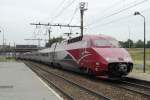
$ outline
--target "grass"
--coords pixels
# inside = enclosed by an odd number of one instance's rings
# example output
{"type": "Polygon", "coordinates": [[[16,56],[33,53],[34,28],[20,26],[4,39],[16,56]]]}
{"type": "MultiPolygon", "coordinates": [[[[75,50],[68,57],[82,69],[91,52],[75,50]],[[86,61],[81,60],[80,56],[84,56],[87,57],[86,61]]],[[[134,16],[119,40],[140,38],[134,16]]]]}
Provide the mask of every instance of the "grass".
{"type": "Polygon", "coordinates": [[[5,62],[6,61],[5,57],[1,56],[0,57],[0,62],[5,62]]]}
{"type": "MultiPolygon", "coordinates": [[[[132,70],[138,72],[136,71],[141,72],[143,71],[143,48],[130,48],[126,50],[130,51],[129,52],[134,62],[134,70],[132,70]]],[[[150,73],[150,48],[147,48],[146,51],[146,72],[149,73],[150,73]]]]}
{"type": "Polygon", "coordinates": [[[4,62],[15,61],[15,58],[14,57],[10,57],[0,56],[0,62],[4,62]]]}

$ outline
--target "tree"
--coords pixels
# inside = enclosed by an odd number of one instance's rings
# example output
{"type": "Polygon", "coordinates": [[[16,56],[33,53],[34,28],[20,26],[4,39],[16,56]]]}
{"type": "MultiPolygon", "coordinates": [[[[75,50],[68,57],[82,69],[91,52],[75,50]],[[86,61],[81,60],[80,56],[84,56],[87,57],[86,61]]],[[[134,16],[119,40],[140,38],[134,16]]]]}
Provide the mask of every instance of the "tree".
{"type": "Polygon", "coordinates": [[[134,44],[132,40],[130,39],[126,40],[128,41],[122,42],[124,41],[119,41],[120,45],[125,48],[129,48],[133,47],[134,44]]]}
{"type": "MultiPolygon", "coordinates": [[[[138,41],[134,43],[132,40],[128,39],[128,40],[124,42],[125,41],[119,41],[120,45],[122,46],[120,47],[126,48],[130,48],[128,47],[132,48],[134,47],[137,48],[143,48],[144,46],[144,42],[142,40],[138,40],[138,41]]],[[[147,41],[146,47],[149,48],[150,48],[150,41],[147,41]]]]}
{"type": "Polygon", "coordinates": [[[135,47],[138,48],[143,48],[144,46],[144,42],[142,40],[138,40],[135,44],[135,47]]]}
{"type": "Polygon", "coordinates": [[[133,47],[133,43],[134,44],[132,40],[130,39],[128,39],[124,44],[126,48],[130,48],[133,47]]]}
{"type": "Polygon", "coordinates": [[[123,41],[119,41],[119,44],[122,46],[120,47],[124,47],[124,42],[123,41]]]}
{"type": "Polygon", "coordinates": [[[58,42],[60,42],[64,40],[64,38],[60,37],[56,37],[58,38],[53,38],[49,41],[47,42],[45,46],[47,47],[51,47],[52,44],[58,42]]]}
{"type": "Polygon", "coordinates": [[[147,41],[147,43],[146,47],[149,48],[150,48],[150,41],[147,41]]]}

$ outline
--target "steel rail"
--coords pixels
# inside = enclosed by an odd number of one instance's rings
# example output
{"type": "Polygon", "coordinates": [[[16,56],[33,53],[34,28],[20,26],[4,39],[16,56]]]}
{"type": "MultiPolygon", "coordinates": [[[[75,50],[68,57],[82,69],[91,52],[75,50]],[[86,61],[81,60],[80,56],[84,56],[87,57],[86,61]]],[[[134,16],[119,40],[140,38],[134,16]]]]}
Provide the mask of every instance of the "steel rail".
{"type": "MultiPolygon", "coordinates": [[[[128,85],[128,84],[125,84],[124,83],[124,87],[122,83],[121,85],[117,85],[117,87],[122,88],[129,91],[142,95],[146,97],[149,97],[150,99],[150,94],[143,92],[139,90],[135,90],[136,87],[133,88],[135,89],[131,88],[131,86],[128,87],[128,85]],[[127,85],[126,87],[125,85],[127,85]]],[[[133,84],[131,85],[133,86],[133,84]]]]}
{"type": "Polygon", "coordinates": [[[135,82],[134,84],[134,82],[122,81],[121,80],[122,83],[129,84],[133,86],[135,86],[146,89],[149,89],[150,92],[150,87],[148,86],[146,86],[142,84],[138,84],[135,82]]]}
{"type": "Polygon", "coordinates": [[[98,96],[96,97],[103,98],[105,100],[112,100],[112,99],[108,97],[103,94],[95,92],[96,91],[91,90],[84,86],[82,86],[76,83],[65,78],[64,77],[57,74],[49,71],[45,69],[44,69],[37,65],[32,63],[33,65],[41,69],[42,70],[43,70],[48,73],[50,74],[54,74],[53,75],[58,77],[68,82],[69,83],[74,85],[86,91],[87,91],[93,95],[98,96]]]}
{"type": "Polygon", "coordinates": [[[74,100],[72,96],[68,95],[66,92],[61,89],[56,85],[52,82],[50,81],[42,75],[38,74],[40,73],[38,72],[34,69],[32,68],[34,66],[31,64],[29,65],[28,63],[24,62],[27,66],[31,68],[35,73],[44,80],[50,85],[57,89],[59,91],[69,100],[74,100]],[[32,67],[31,67],[31,66],[32,66],[32,67]]]}
{"type": "Polygon", "coordinates": [[[150,81],[142,80],[129,77],[126,77],[125,81],[132,82],[140,84],[145,85],[149,87],[150,87],[150,81]]]}

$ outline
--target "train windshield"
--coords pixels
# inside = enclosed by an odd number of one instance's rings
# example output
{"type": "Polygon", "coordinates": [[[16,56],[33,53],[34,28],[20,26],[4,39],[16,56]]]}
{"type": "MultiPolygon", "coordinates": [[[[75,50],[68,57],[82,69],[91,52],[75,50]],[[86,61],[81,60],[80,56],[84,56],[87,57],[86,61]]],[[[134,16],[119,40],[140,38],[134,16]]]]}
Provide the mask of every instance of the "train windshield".
{"type": "Polygon", "coordinates": [[[110,46],[115,48],[119,48],[120,46],[118,41],[116,40],[106,40],[102,39],[100,40],[94,40],[94,45],[99,47],[110,46]]]}

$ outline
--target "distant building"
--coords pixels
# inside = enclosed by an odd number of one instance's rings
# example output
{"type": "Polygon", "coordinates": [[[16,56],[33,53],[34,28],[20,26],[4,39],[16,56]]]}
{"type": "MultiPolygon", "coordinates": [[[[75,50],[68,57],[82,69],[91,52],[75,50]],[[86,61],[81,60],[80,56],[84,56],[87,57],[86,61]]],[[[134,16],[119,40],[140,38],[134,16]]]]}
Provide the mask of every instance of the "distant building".
{"type": "Polygon", "coordinates": [[[0,45],[0,54],[13,53],[17,54],[15,53],[21,53],[34,51],[40,50],[39,49],[37,45],[16,45],[15,47],[11,47],[8,45],[2,46],[4,45],[0,45]],[[4,47],[4,48],[3,49],[3,47],[4,47]]]}
{"type": "Polygon", "coordinates": [[[16,45],[16,49],[28,49],[37,48],[37,45],[16,45]]]}
{"type": "Polygon", "coordinates": [[[4,46],[0,45],[0,49],[4,48],[2,47],[4,46]]]}
{"type": "Polygon", "coordinates": [[[2,49],[4,47],[5,48],[9,48],[11,46],[7,45],[2,46],[4,45],[0,45],[0,49],[2,49]]]}

